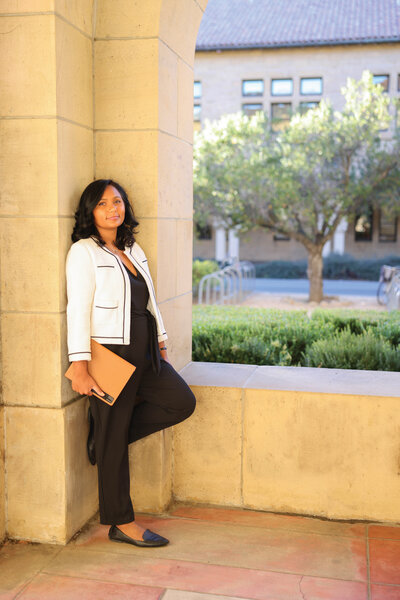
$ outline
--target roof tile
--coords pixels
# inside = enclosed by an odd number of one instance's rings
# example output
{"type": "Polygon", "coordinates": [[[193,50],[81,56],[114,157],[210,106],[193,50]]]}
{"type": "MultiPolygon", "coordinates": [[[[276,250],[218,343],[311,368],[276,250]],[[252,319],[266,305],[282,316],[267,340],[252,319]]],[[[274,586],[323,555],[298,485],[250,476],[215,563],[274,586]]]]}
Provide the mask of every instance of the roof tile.
{"type": "Polygon", "coordinates": [[[209,0],[198,34],[196,50],[228,49],[241,48],[300,46],[400,41],[400,0],[209,0]]]}

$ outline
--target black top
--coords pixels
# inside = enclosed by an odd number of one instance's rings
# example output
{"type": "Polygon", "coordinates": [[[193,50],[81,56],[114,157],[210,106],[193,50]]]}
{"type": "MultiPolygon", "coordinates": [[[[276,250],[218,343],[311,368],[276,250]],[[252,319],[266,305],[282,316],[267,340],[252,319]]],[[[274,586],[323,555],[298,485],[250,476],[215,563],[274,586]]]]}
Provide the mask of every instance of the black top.
{"type": "Polygon", "coordinates": [[[137,273],[136,277],[124,264],[124,266],[129,276],[131,284],[131,315],[139,314],[137,315],[143,315],[146,310],[149,298],[149,294],[148,290],[147,285],[141,273],[137,269],[137,273]]]}
{"type": "Polygon", "coordinates": [[[152,314],[147,308],[149,297],[149,291],[145,280],[141,273],[137,270],[137,275],[135,275],[124,265],[129,277],[131,289],[131,314],[130,345],[112,344],[103,344],[109,349],[129,362],[137,367],[151,364],[154,371],[159,374],[160,366],[160,356],[157,333],[157,325],[155,319],[152,314]]]}

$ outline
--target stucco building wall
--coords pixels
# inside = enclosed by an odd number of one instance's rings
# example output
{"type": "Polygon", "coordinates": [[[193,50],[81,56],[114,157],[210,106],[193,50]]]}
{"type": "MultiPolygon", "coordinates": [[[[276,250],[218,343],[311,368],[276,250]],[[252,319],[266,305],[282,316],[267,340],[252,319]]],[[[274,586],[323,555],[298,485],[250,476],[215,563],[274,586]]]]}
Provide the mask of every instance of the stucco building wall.
{"type": "MultiPolygon", "coordinates": [[[[336,109],[341,109],[344,103],[340,90],[348,77],[359,79],[364,71],[368,70],[375,74],[389,74],[389,98],[400,98],[400,70],[398,58],[400,45],[396,43],[377,44],[359,44],[335,46],[237,50],[197,51],[195,56],[194,79],[201,82],[202,94],[200,99],[195,99],[195,103],[201,105],[201,121],[219,119],[222,115],[240,111],[244,103],[260,103],[270,116],[272,103],[290,102],[295,111],[301,102],[315,101],[328,98],[336,109]],[[323,77],[323,95],[300,95],[300,81],[301,77],[323,77]],[[293,78],[293,94],[289,96],[271,96],[271,79],[293,78]],[[260,79],[264,80],[264,94],[260,96],[242,96],[242,80],[260,79]]],[[[273,234],[265,232],[254,232],[240,242],[240,258],[254,260],[295,259],[305,257],[304,248],[297,242],[273,241],[273,234]]],[[[373,242],[354,242],[354,226],[350,223],[345,238],[345,251],[359,257],[381,257],[391,253],[400,255],[400,234],[396,242],[384,243],[378,241],[378,215],[376,215],[373,242]]],[[[194,240],[194,255],[212,259],[215,255],[215,240],[194,240]]],[[[389,138],[391,131],[382,134],[389,138]]],[[[394,105],[390,108],[394,115],[394,105]]]]}

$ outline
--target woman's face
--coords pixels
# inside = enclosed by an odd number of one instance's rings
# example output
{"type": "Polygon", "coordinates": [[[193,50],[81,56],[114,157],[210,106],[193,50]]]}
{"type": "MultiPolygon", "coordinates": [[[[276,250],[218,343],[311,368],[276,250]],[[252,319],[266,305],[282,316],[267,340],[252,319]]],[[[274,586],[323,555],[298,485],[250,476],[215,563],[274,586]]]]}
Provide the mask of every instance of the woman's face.
{"type": "Polygon", "coordinates": [[[101,234],[101,230],[111,230],[115,229],[123,223],[125,216],[125,204],[120,194],[117,189],[110,185],[106,187],[101,199],[93,211],[94,222],[97,229],[101,234]]]}

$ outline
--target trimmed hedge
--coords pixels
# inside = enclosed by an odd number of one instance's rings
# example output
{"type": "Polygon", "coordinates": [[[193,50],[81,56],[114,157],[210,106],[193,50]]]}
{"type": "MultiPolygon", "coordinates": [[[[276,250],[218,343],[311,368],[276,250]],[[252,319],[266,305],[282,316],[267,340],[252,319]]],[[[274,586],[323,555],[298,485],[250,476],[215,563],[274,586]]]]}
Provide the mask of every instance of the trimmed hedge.
{"type": "Polygon", "coordinates": [[[294,366],[318,366],[332,368],[400,371],[400,313],[387,314],[370,311],[360,312],[344,311],[340,309],[327,311],[321,309],[314,311],[310,318],[305,311],[286,311],[230,306],[193,306],[193,334],[192,359],[196,361],[267,365],[294,366]]]}
{"type": "MultiPolygon", "coordinates": [[[[349,255],[345,255],[332,254],[324,258],[323,275],[323,279],[344,280],[364,280],[379,281],[380,268],[383,264],[387,264],[395,266],[400,264],[400,256],[390,255],[383,258],[365,259],[356,259],[349,255]]],[[[307,262],[305,259],[297,261],[281,261],[255,262],[256,272],[256,277],[265,278],[282,278],[284,279],[307,278],[307,262]]]]}

